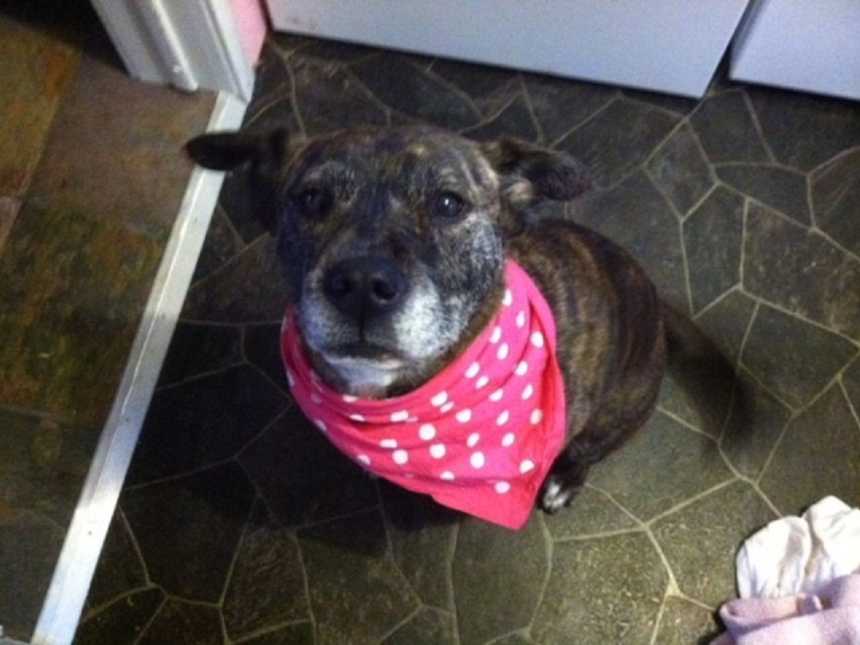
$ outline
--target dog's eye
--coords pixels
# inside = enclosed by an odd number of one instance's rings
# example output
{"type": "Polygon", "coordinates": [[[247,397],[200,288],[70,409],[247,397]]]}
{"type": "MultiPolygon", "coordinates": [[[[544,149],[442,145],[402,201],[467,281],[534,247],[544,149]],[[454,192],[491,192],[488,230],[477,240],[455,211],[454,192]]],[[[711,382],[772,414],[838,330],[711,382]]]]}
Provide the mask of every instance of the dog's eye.
{"type": "Polygon", "coordinates": [[[466,201],[458,195],[449,191],[445,191],[436,196],[433,207],[434,213],[437,217],[449,220],[459,218],[466,210],[466,201]]]}
{"type": "Polygon", "coordinates": [[[302,213],[309,215],[319,215],[323,214],[329,210],[332,201],[330,192],[324,189],[316,188],[306,188],[300,192],[293,198],[295,203],[302,213]]]}

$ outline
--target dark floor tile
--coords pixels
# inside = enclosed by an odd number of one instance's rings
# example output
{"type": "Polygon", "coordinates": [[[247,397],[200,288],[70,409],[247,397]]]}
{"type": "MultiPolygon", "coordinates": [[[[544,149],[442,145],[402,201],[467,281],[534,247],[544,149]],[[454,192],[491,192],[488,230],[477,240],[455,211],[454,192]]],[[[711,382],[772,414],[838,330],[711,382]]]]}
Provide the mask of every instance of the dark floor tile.
{"type": "Polygon", "coordinates": [[[261,370],[276,384],[286,392],[290,389],[286,379],[285,370],[280,351],[280,337],[281,323],[253,325],[247,326],[244,331],[244,352],[249,362],[261,370]]]}
{"type": "Polygon", "coordinates": [[[590,488],[583,488],[574,499],[570,506],[558,513],[544,516],[545,522],[554,540],[619,530],[636,528],[637,524],[602,493],[590,488]]]}
{"type": "Polygon", "coordinates": [[[670,597],[666,599],[657,637],[656,642],[662,645],[708,645],[722,630],[718,624],[713,612],[703,608],[679,597],[670,597]]]}
{"type": "Polygon", "coordinates": [[[647,168],[655,183],[669,199],[681,215],[685,215],[707,192],[713,184],[712,171],[702,153],[701,148],[691,128],[685,123],[658,149],[647,164],[647,168]]]}
{"type": "Polygon", "coordinates": [[[315,645],[314,631],[312,623],[308,622],[300,622],[238,642],[242,645],[315,645]]]}
{"type": "Polygon", "coordinates": [[[639,172],[614,189],[588,193],[570,205],[570,216],[576,221],[606,236],[622,246],[642,264],[666,301],[679,310],[686,312],[689,307],[682,255],[679,225],[669,206],[644,173],[639,172]]]}
{"type": "Polygon", "coordinates": [[[740,352],[742,342],[748,328],[750,319],[755,307],[755,301],[739,290],[734,290],[717,303],[697,316],[695,320],[697,325],[731,363],[735,363],[740,352]]]}
{"type": "Polygon", "coordinates": [[[715,442],[684,427],[664,414],[657,412],[648,423],[621,448],[595,467],[589,481],[595,486],[611,494],[613,498],[643,521],[669,509],[683,501],[733,477],[720,456],[715,442]]]}
{"type": "Polygon", "coordinates": [[[414,617],[381,642],[385,645],[453,645],[458,642],[455,635],[454,619],[452,615],[432,608],[423,608],[414,617]]]}
{"type": "Polygon", "coordinates": [[[521,633],[517,633],[492,641],[493,645],[534,645],[534,642],[521,633]]]}
{"type": "Polygon", "coordinates": [[[694,312],[698,312],[740,281],[740,267],[742,244],[744,199],[719,186],[683,223],[683,230],[689,273],[691,296],[694,312]]]}
{"type": "Polygon", "coordinates": [[[532,629],[532,635],[536,642],[547,645],[569,645],[574,634],[577,645],[637,644],[649,642],[668,579],[667,574],[649,538],[640,533],[583,541],[574,541],[555,545],[551,575],[532,629]]]}
{"type": "Polygon", "coordinates": [[[609,86],[566,80],[549,76],[529,74],[524,76],[525,87],[536,117],[544,134],[545,142],[552,143],[603,108],[618,95],[617,90],[609,86]]]}
{"type": "Polygon", "coordinates": [[[299,50],[303,47],[308,45],[316,39],[301,34],[278,31],[274,31],[269,33],[267,41],[271,46],[273,50],[287,56],[291,55],[299,50]]]}
{"type": "Polygon", "coordinates": [[[857,215],[860,211],[860,148],[846,155],[840,157],[816,171],[812,176],[812,198],[814,206],[816,223],[820,228],[848,250],[860,256],[860,220],[857,215]]]}
{"type": "Polygon", "coordinates": [[[121,510],[117,509],[110,525],[90,587],[86,603],[88,608],[93,609],[131,590],[147,586],[146,574],[136,547],[123,519],[121,510]]]}
{"type": "Polygon", "coordinates": [[[442,78],[470,96],[484,115],[489,115],[497,111],[511,100],[521,90],[517,71],[502,68],[479,65],[448,59],[437,59],[432,65],[430,69],[433,74],[442,78]]]}
{"type": "Polygon", "coordinates": [[[271,37],[265,41],[255,68],[255,81],[253,95],[246,112],[246,122],[250,115],[254,115],[262,106],[271,103],[275,97],[289,95],[291,90],[291,80],[288,69],[283,56],[278,54],[271,37]]]}
{"type": "Polygon", "coordinates": [[[377,504],[378,500],[373,482],[361,468],[339,452],[315,426],[305,419],[301,411],[294,407],[242,453],[240,460],[276,517],[288,526],[292,526],[323,520],[368,508],[377,504]]]}
{"type": "Polygon", "coordinates": [[[705,99],[691,117],[691,123],[699,138],[711,162],[715,163],[734,162],[766,162],[770,160],[757,130],[742,91],[727,91],[705,99]]]}
{"type": "Polygon", "coordinates": [[[472,519],[466,520],[460,526],[453,569],[453,578],[460,638],[463,643],[483,643],[492,638],[527,626],[535,611],[546,576],[548,541],[543,532],[541,518],[533,514],[527,525],[517,532],[472,519]]]}
{"type": "Polygon", "coordinates": [[[849,399],[858,415],[860,415],[860,359],[858,359],[843,373],[842,380],[849,399]]]}
{"type": "Polygon", "coordinates": [[[625,88],[622,95],[634,100],[645,102],[669,111],[674,112],[680,116],[688,115],[698,104],[698,100],[694,99],[670,94],[625,88]]]}
{"type": "Polygon", "coordinates": [[[170,593],[189,599],[210,602],[219,602],[229,567],[253,503],[253,490],[239,465],[230,463],[189,476],[122,492],[121,505],[138,543],[152,581],[170,593]]]}
{"type": "Polygon", "coordinates": [[[186,645],[220,645],[224,642],[217,608],[187,603],[169,597],[145,632],[142,638],[138,641],[139,645],[164,645],[172,643],[186,645]]]}
{"type": "Polygon", "coordinates": [[[250,518],[238,550],[224,597],[222,611],[226,630],[229,637],[235,641],[252,632],[288,622],[308,619],[308,601],[305,591],[305,576],[297,543],[291,532],[278,525],[263,504],[258,503],[250,518]]]}
{"type": "Polygon", "coordinates": [[[735,482],[658,521],[651,528],[666,557],[682,592],[711,606],[715,606],[735,596],[735,556],[739,546],[748,535],[776,518],[764,501],[750,485],[740,482],[735,482]]]}
{"type": "Polygon", "coordinates": [[[4,246],[10,233],[21,206],[21,201],[19,198],[4,196],[0,196],[0,255],[2,255],[4,246]]]}
{"type": "MultiPolygon", "coordinates": [[[[226,174],[219,197],[218,204],[238,236],[238,240],[229,237],[229,231],[220,232],[210,227],[203,250],[211,249],[219,254],[207,272],[195,275],[192,283],[196,283],[221,267],[247,245],[261,237],[267,230],[260,216],[261,205],[249,178],[251,172],[250,168],[241,168],[226,174]],[[209,239],[217,234],[225,240],[209,239]],[[224,248],[217,249],[211,248],[217,243],[224,248]],[[225,257],[231,251],[230,255],[225,257]]],[[[267,131],[270,123],[272,131],[285,125],[288,121],[281,121],[280,107],[285,105],[285,101],[279,101],[269,108],[260,119],[253,121],[253,129],[261,132],[267,131]]]]}
{"type": "Polygon", "coordinates": [[[233,228],[227,216],[221,208],[216,208],[213,214],[211,222],[192,277],[192,284],[201,280],[218,269],[245,247],[243,240],[233,228]]]}
{"type": "Polygon", "coordinates": [[[763,491],[783,513],[798,514],[809,505],[828,495],[837,496],[850,506],[860,506],[860,431],[839,386],[835,384],[800,416],[790,422],[760,482],[763,491]]]}
{"type": "Polygon", "coordinates": [[[226,459],[234,455],[263,430],[287,405],[284,395],[255,369],[249,366],[241,366],[159,391],[152,400],[127,478],[129,484],[138,484],[162,477],[176,475],[226,459]]]}
{"type": "Polygon", "coordinates": [[[313,58],[328,63],[352,63],[378,53],[379,49],[349,42],[330,39],[307,37],[304,44],[297,51],[299,56],[305,58],[313,58]]]}
{"type": "Polygon", "coordinates": [[[312,609],[319,631],[329,642],[375,642],[407,617],[418,607],[418,601],[395,564],[388,550],[382,518],[378,511],[372,511],[318,525],[298,532],[308,577],[312,609]]]}
{"type": "Polygon", "coordinates": [[[159,387],[182,381],[197,375],[233,366],[242,361],[240,328],[234,327],[184,323],[180,321],[176,326],[159,378],[159,387]]]}
{"type": "Polygon", "coordinates": [[[120,598],[97,614],[82,621],[75,636],[74,645],[137,645],[142,632],[165,601],[164,592],[157,588],[151,588],[120,598]]]}
{"type": "Polygon", "coordinates": [[[860,289],[855,288],[860,282],[860,261],[847,255],[819,235],[792,224],[770,211],[755,204],[749,204],[745,247],[744,286],[752,293],[855,339],[860,339],[860,289]]]}
{"type": "Polygon", "coordinates": [[[421,69],[402,57],[393,54],[380,58],[369,59],[358,63],[350,68],[378,99],[393,109],[418,120],[457,130],[473,126],[480,120],[480,116],[474,106],[459,92],[439,80],[436,76],[421,69]]]}
{"type": "Polygon", "coordinates": [[[796,408],[806,404],[827,385],[831,378],[857,354],[857,348],[846,339],[763,304],[759,310],[747,340],[741,360],[746,368],[781,399],[796,408]]]}
{"type": "Polygon", "coordinates": [[[485,141],[494,140],[506,136],[513,137],[532,142],[536,142],[539,135],[525,100],[522,96],[518,96],[496,116],[490,121],[475,128],[468,129],[462,132],[464,136],[477,141],[485,141]]]}
{"type": "Polygon", "coordinates": [[[749,94],[766,139],[777,159],[785,164],[807,172],[845,149],[860,144],[860,112],[854,102],[823,97],[804,93],[751,88],[749,94]]]}
{"type": "Polygon", "coordinates": [[[669,133],[677,122],[678,118],[644,104],[623,99],[619,99],[559,142],[558,147],[583,162],[590,168],[595,187],[604,188],[616,184],[623,179],[648,157],[655,148],[669,133]]]}
{"type": "Polygon", "coordinates": [[[733,164],[717,167],[716,172],[720,180],[739,191],[781,212],[802,224],[811,224],[807,200],[807,188],[805,175],[781,167],[755,164],[733,164]]]}

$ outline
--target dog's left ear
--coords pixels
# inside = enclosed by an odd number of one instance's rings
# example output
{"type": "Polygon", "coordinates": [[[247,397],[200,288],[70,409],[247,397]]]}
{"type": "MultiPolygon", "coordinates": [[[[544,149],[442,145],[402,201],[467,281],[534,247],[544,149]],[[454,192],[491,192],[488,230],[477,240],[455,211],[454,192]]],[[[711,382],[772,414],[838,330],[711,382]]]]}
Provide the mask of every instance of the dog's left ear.
{"type": "Polygon", "coordinates": [[[282,128],[264,134],[241,132],[218,132],[201,135],[186,143],[185,150],[194,161],[205,168],[227,171],[236,169],[247,164],[276,166],[285,161],[288,145],[288,132],[282,128]]]}
{"type": "Polygon", "coordinates": [[[483,153],[500,177],[503,195],[515,206],[526,206],[541,200],[551,200],[562,201],[571,200],[589,189],[591,185],[589,173],[584,165],[565,153],[548,150],[516,139],[505,138],[480,145],[483,153]]]}

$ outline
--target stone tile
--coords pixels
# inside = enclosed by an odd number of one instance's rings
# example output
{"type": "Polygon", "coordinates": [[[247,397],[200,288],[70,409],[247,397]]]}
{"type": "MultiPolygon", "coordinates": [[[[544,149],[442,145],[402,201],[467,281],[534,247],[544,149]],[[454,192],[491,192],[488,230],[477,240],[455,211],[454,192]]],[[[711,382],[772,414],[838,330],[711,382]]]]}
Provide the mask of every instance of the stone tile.
{"type": "Polygon", "coordinates": [[[467,128],[476,124],[480,119],[479,113],[465,95],[399,55],[389,55],[382,58],[369,59],[355,64],[350,68],[378,99],[393,109],[415,119],[456,130],[467,128]]]}
{"type": "Polygon", "coordinates": [[[562,539],[612,531],[636,528],[637,524],[602,493],[591,488],[586,487],[579,492],[569,507],[558,513],[544,516],[545,522],[551,534],[554,539],[562,539]]]}
{"type": "Polygon", "coordinates": [[[860,226],[858,226],[857,214],[860,210],[860,147],[845,156],[841,156],[816,171],[812,176],[812,197],[817,225],[845,248],[860,256],[860,226]]]}
{"type": "Polygon", "coordinates": [[[534,613],[548,572],[547,540],[543,533],[540,517],[536,512],[522,530],[514,531],[472,519],[464,520],[460,527],[453,569],[453,578],[460,640],[464,643],[482,643],[492,638],[528,626],[534,613]]]}
{"type": "Polygon", "coordinates": [[[860,360],[855,360],[853,364],[843,373],[842,380],[844,387],[856,413],[860,416],[860,360]]]}
{"type": "Polygon", "coordinates": [[[768,306],[762,304],[753,323],[741,360],[745,367],[782,400],[796,408],[804,405],[823,389],[833,376],[857,354],[857,348],[844,338],[768,306]]]}
{"type": "Polygon", "coordinates": [[[714,613],[679,597],[668,597],[661,618],[656,642],[662,645],[708,645],[722,630],[715,617],[714,613]]]}
{"type": "Polygon", "coordinates": [[[291,81],[289,73],[283,57],[277,51],[270,36],[264,43],[259,59],[255,67],[255,82],[252,100],[248,107],[248,112],[253,114],[259,106],[270,101],[272,97],[284,95],[290,91],[291,81]]]}
{"type": "Polygon", "coordinates": [[[594,185],[599,188],[605,188],[618,183],[634,170],[670,132],[679,119],[663,111],[640,103],[619,99],[586,123],[568,135],[558,143],[558,147],[586,164],[592,173],[594,185]]]}
{"type": "Polygon", "coordinates": [[[578,644],[636,644],[649,642],[668,578],[657,553],[646,534],[628,534],[595,540],[567,542],[555,545],[551,576],[532,629],[532,635],[536,642],[547,645],[570,643],[574,633],[578,644]]]}
{"type": "Polygon", "coordinates": [[[268,32],[267,38],[267,42],[273,49],[288,57],[298,51],[303,47],[308,45],[315,39],[311,37],[295,33],[276,31],[268,32]]]}
{"type": "Polygon", "coordinates": [[[666,557],[682,592],[713,607],[735,596],[735,554],[746,537],[776,517],[756,491],[749,485],[742,482],[733,483],[658,521],[652,526],[652,530],[666,557]]]}
{"type": "Polygon", "coordinates": [[[86,608],[96,608],[124,593],[134,589],[142,588],[148,585],[142,562],[123,518],[121,509],[117,509],[110,525],[105,542],[102,548],[86,601],[86,608]]]}
{"type": "Polygon", "coordinates": [[[699,311],[740,281],[740,267],[743,227],[744,199],[719,186],[683,223],[683,230],[689,273],[691,296],[694,311],[699,311]]]}
{"type": "Polygon", "coordinates": [[[212,607],[186,603],[174,598],[168,598],[139,641],[139,645],[164,645],[168,643],[181,643],[189,645],[220,645],[224,642],[217,608],[212,607]]]}
{"type": "Polygon", "coordinates": [[[569,210],[572,219],[613,240],[631,253],[644,267],[667,303],[682,311],[688,311],[688,298],[682,257],[679,225],[669,206],[644,173],[640,171],[612,190],[590,192],[571,204],[569,210]]]}
{"type": "Polygon", "coordinates": [[[700,140],[711,162],[715,163],[736,162],[769,162],[768,155],[756,128],[742,91],[728,91],[707,98],[702,102],[693,114],[690,121],[700,140]]]}
{"type": "Polygon", "coordinates": [[[810,407],[790,422],[760,482],[763,491],[784,514],[796,514],[826,495],[835,495],[851,506],[860,506],[860,431],[839,386],[835,384],[810,407]]]}
{"type": "Polygon", "coordinates": [[[457,522],[461,515],[434,502],[429,496],[416,494],[379,479],[379,487],[387,520],[387,526],[395,560],[399,568],[425,604],[452,610],[450,563],[457,522]]]}
{"type": "Polygon", "coordinates": [[[496,112],[509,102],[521,89],[517,71],[502,68],[479,65],[448,59],[438,59],[432,63],[430,70],[433,74],[443,79],[471,97],[474,103],[485,116],[496,112]]]}
{"type": "Polygon", "coordinates": [[[135,645],[149,622],[165,601],[164,592],[158,588],[149,588],[119,599],[97,614],[82,621],[75,635],[74,645],[135,645]]]}
{"type": "Polygon", "coordinates": [[[807,199],[807,189],[805,176],[797,172],[780,167],[756,164],[733,164],[716,167],[716,173],[720,180],[739,191],[748,195],[774,209],[778,210],[802,224],[811,224],[807,199]]]}
{"type": "Polygon", "coordinates": [[[328,642],[376,642],[418,608],[418,601],[396,566],[386,545],[386,538],[382,518],[378,511],[372,511],[318,525],[298,532],[308,577],[312,610],[315,617],[318,631],[328,642]]]}
{"type": "Polygon", "coordinates": [[[791,415],[791,411],[787,407],[772,396],[753,379],[745,369],[739,372],[739,384],[721,441],[721,446],[726,456],[732,464],[741,474],[754,479],[758,477],[772,449],[791,415]]]}
{"type": "Polygon", "coordinates": [[[261,370],[277,385],[285,392],[289,392],[289,386],[286,379],[285,370],[280,353],[280,323],[272,324],[250,325],[244,329],[243,347],[245,355],[250,363],[261,370]]]}
{"type": "Polygon", "coordinates": [[[492,645],[534,645],[534,642],[521,633],[517,633],[492,641],[492,645]]]}
{"type": "Polygon", "coordinates": [[[21,203],[20,199],[11,197],[0,196],[0,255],[2,255],[4,245],[8,238],[15,220],[21,207],[21,203]]]}
{"type": "MultiPolygon", "coordinates": [[[[121,497],[121,506],[136,537],[152,581],[171,594],[198,601],[219,602],[228,571],[253,502],[253,489],[239,466],[231,462],[224,465],[182,478],[124,491],[121,497]]],[[[165,640],[160,642],[184,642],[165,640]]]]}
{"type": "Polygon", "coordinates": [[[536,117],[540,125],[547,143],[554,142],[603,108],[618,95],[617,90],[608,86],[562,79],[543,75],[526,74],[524,78],[525,87],[536,117]]]}
{"type": "Polygon", "coordinates": [[[712,340],[727,359],[734,364],[740,352],[742,342],[748,327],[750,319],[755,307],[755,301],[739,290],[734,290],[713,306],[696,316],[695,321],[698,327],[712,340]]]}
{"type": "Polygon", "coordinates": [[[714,441],[683,426],[658,411],[639,432],[619,450],[612,454],[594,468],[589,480],[594,486],[606,491],[617,501],[643,521],[669,509],[683,501],[733,477],[721,457],[714,441]]]}
{"type": "Polygon", "coordinates": [[[238,364],[242,361],[240,328],[233,327],[187,323],[178,321],[159,377],[159,386],[170,385],[204,373],[222,369],[238,364]]]}
{"type": "Polygon", "coordinates": [[[750,88],[749,93],[765,137],[776,157],[782,163],[806,171],[826,161],[844,149],[860,144],[860,115],[854,102],[812,95],[805,93],[750,88]]]}
{"type": "Polygon", "coordinates": [[[275,322],[281,319],[285,310],[287,301],[287,283],[276,256],[274,239],[267,235],[255,241],[218,271],[196,284],[189,290],[181,318],[188,320],[231,323],[275,322]]]}
{"type": "Polygon", "coordinates": [[[422,608],[419,613],[408,622],[382,641],[383,645],[453,645],[458,642],[455,635],[455,628],[453,616],[449,613],[429,608],[422,608]]]}
{"type": "Polygon", "coordinates": [[[248,366],[240,366],[157,392],[152,400],[127,478],[129,484],[138,484],[163,477],[176,475],[229,458],[234,455],[263,430],[287,406],[283,394],[255,369],[248,366]]]}
{"type": "Polygon", "coordinates": [[[305,44],[297,51],[302,58],[313,58],[330,63],[352,63],[375,54],[381,50],[375,48],[353,43],[322,38],[307,37],[305,44]]]}
{"type": "Polygon", "coordinates": [[[518,96],[491,120],[475,128],[465,130],[461,133],[466,137],[479,141],[485,141],[494,140],[506,136],[513,137],[533,142],[537,142],[539,135],[525,100],[522,96],[518,96]]]}
{"type": "Polygon", "coordinates": [[[0,587],[0,614],[5,636],[29,642],[45,597],[64,538],[64,532],[54,523],[43,517],[28,511],[16,511],[3,507],[0,502],[0,569],[3,573],[3,583],[0,587]]]}
{"type": "Polygon", "coordinates": [[[698,104],[698,100],[679,96],[644,90],[638,90],[627,88],[623,88],[622,95],[634,100],[644,102],[669,111],[674,112],[680,116],[684,116],[690,113],[698,104]]]}
{"type": "Polygon", "coordinates": [[[713,184],[712,172],[703,154],[695,135],[689,125],[685,124],[659,148],[647,164],[647,168],[655,183],[667,196],[680,214],[684,215],[703,197],[713,184]]]}
{"type": "Polygon", "coordinates": [[[818,234],[794,225],[765,208],[751,203],[748,211],[744,269],[744,287],[752,293],[855,339],[860,339],[860,291],[855,287],[860,281],[860,262],[839,250],[818,234]]]}
{"type": "Polygon", "coordinates": [[[218,269],[242,250],[246,244],[233,228],[228,217],[221,208],[216,208],[213,214],[211,222],[192,277],[192,284],[200,281],[218,269]]]}
{"type": "Polygon", "coordinates": [[[312,623],[308,622],[300,622],[248,639],[240,641],[241,645],[315,645],[314,632],[312,623]]]}
{"type": "Polygon", "coordinates": [[[372,481],[361,468],[339,452],[316,427],[306,420],[298,408],[293,407],[242,453],[240,460],[265,499],[269,507],[279,520],[289,526],[293,526],[327,519],[366,509],[378,503],[378,497],[372,481]]]}
{"type": "Polygon", "coordinates": [[[305,591],[305,578],[297,543],[291,532],[277,525],[263,504],[258,503],[253,511],[239,547],[224,597],[222,611],[227,634],[233,640],[266,627],[309,618],[308,611],[308,601],[305,591]]]}

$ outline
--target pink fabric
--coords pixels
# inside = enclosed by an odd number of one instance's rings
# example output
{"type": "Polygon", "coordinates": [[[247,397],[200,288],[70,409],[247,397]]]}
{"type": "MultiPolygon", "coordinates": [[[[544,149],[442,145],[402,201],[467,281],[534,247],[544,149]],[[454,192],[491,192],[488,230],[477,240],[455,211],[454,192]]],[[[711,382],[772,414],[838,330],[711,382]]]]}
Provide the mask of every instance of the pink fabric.
{"type": "Polygon", "coordinates": [[[499,313],[458,359],[423,386],[402,396],[383,400],[365,400],[339,394],[322,383],[311,368],[292,317],[286,316],[282,333],[282,352],[293,396],[305,414],[342,452],[372,472],[412,491],[428,494],[441,504],[510,528],[521,528],[528,519],[543,480],[565,442],[565,399],[563,383],[555,352],[556,330],[552,313],[533,281],[518,264],[509,261],[505,267],[506,291],[499,313]]]}
{"type": "Polygon", "coordinates": [[[253,65],[257,62],[264,42],[267,30],[266,18],[262,0],[230,0],[243,51],[249,63],[253,65]]]}
{"type": "Polygon", "coordinates": [[[836,578],[818,595],[801,594],[779,598],[753,598],[733,600],[724,604],[720,610],[720,616],[728,631],[713,641],[714,645],[860,645],[860,573],[836,578]]]}

